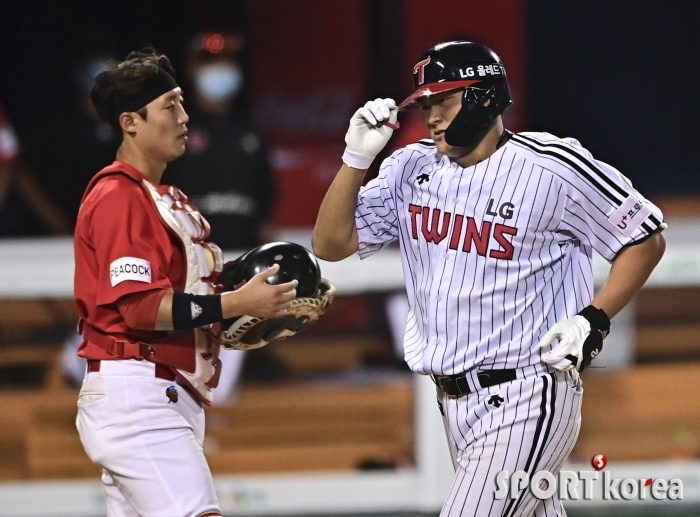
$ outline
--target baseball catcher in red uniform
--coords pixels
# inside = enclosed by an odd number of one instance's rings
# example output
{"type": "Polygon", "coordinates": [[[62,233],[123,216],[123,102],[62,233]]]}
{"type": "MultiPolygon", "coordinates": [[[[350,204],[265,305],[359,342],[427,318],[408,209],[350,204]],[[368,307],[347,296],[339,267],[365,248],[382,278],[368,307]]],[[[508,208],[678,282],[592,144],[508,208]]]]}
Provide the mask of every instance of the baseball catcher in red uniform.
{"type": "Polygon", "coordinates": [[[260,319],[285,317],[296,295],[297,280],[272,285],[266,281],[278,272],[279,264],[264,269],[233,291],[215,294],[214,282],[223,265],[219,247],[206,241],[210,229],[207,222],[179,189],[159,183],[167,164],[185,153],[188,117],[183,107],[183,96],[168,58],[149,49],[133,53],[96,77],[91,98],[101,118],[110,124],[119,144],[116,161],[95,175],[83,196],[75,233],[75,295],[84,341],[78,353],[88,360],[87,374],[79,396],[77,426],[87,455],[103,470],[108,517],[200,517],[221,515],[208,466],[203,453],[204,405],[209,404],[219,376],[219,322],[244,315],[260,319]]]}

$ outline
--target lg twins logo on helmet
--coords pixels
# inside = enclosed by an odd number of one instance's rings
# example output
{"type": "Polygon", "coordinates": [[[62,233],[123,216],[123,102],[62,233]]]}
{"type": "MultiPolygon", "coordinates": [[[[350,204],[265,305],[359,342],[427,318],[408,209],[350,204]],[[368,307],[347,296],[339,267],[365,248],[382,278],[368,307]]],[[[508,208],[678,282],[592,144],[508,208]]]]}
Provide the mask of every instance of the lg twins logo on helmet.
{"type": "Polygon", "coordinates": [[[424,74],[424,69],[426,65],[430,63],[430,56],[425,59],[420,61],[414,66],[413,73],[414,74],[418,73],[418,85],[422,85],[425,79],[424,74]]]}

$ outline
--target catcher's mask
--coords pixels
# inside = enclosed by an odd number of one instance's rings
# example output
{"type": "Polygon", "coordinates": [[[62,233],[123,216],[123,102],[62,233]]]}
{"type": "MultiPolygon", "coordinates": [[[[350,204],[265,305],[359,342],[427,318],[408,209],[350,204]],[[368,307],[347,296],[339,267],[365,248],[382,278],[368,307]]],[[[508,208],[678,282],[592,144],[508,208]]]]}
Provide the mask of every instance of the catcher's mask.
{"type": "Polygon", "coordinates": [[[415,106],[418,98],[463,88],[462,107],[445,132],[445,141],[450,145],[460,147],[470,147],[478,143],[494,120],[513,102],[504,67],[498,55],[489,48],[479,43],[460,40],[442,43],[431,48],[420,57],[413,70],[413,81],[415,91],[400,104],[399,109],[409,109],[415,106]]]}
{"type": "Polygon", "coordinates": [[[249,280],[254,276],[275,264],[279,264],[280,270],[266,281],[270,284],[275,285],[297,280],[297,297],[311,297],[317,293],[321,279],[320,267],[317,259],[311,252],[301,245],[289,242],[273,242],[255,248],[233,261],[226,264],[218,277],[218,282],[222,284],[225,291],[231,291],[249,280]]]}

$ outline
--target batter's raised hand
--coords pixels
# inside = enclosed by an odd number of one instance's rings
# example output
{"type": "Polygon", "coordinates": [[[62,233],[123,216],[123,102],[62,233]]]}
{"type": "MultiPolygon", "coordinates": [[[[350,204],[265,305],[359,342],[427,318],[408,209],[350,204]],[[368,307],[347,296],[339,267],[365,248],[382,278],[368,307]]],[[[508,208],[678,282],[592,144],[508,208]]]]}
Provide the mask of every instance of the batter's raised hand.
{"type": "Polygon", "coordinates": [[[269,268],[257,274],[235,291],[222,294],[222,306],[224,318],[231,318],[237,316],[246,315],[261,318],[272,318],[284,316],[287,312],[296,296],[296,287],[299,281],[295,280],[282,284],[274,285],[268,284],[267,280],[278,272],[279,264],[275,264],[269,268]]]}
{"type": "Polygon", "coordinates": [[[355,112],[350,121],[349,128],[345,136],[346,148],[343,158],[344,163],[351,167],[362,170],[368,169],[374,159],[385,146],[393,133],[393,128],[397,128],[397,119],[398,109],[393,99],[378,99],[369,101],[355,112]]]}

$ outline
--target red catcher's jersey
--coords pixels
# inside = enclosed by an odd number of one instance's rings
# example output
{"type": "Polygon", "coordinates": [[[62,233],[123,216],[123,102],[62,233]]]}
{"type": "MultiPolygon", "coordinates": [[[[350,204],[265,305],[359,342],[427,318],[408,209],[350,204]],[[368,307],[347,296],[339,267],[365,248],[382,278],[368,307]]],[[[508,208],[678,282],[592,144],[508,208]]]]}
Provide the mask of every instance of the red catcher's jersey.
{"type": "MultiPolygon", "coordinates": [[[[116,338],[153,344],[167,344],[169,350],[167,363],[191,371],[194,367],[194,331],[170,332],[129,329],[118,310],[115,302],[124,295],[158,289],[177,291],[184,291],[186,279],[186,260],[181,240],[167,228],[143,182],[148,179],[136,169],[125,163],[117,161],[96,175],[89,185],[80,208],[74,237],[75,262],[74,293],[79,315],[91,327],[116,338]]],[[[115,359],[91,341],[84,341],[77,354],[88,359],[115,359]]],[[[157,355],[152,361],[159,362],[157,355]]]]}

